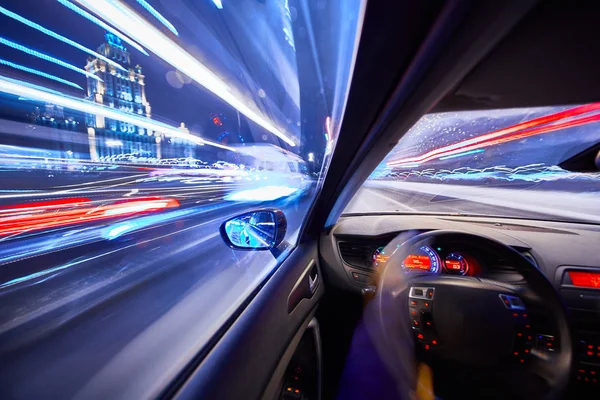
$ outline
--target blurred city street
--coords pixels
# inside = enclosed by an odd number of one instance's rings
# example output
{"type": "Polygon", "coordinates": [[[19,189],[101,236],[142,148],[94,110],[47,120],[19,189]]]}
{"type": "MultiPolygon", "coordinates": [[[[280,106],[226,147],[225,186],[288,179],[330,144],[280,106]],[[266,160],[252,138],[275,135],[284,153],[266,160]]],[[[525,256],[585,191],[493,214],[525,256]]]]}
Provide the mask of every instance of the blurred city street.
{"type": "MultiPolygon", "coordinates": [[[[219,227],[227,219],[251,207],[261,207],[261,200],[229,201],[224,198],[233,193],[256,192],[256,182],[195,182],[193,178],[170,174],[167,183],[149,178],[152,172],[148,171],[135,176],[117,176],[94,182],[89,188],[73,190],[59,188],[51,194],[52,201],[87,198],[96,204],[108,204],[112,198],[123,200],[127,194],[135,191],[137,199],[143,198],[147,192],[155,198],[177,199],[179,206],[162,210],[150,210],[124,218],[101,220],[12,236],[0,236],[0,356],[5,361],[0,368],[4,381],[32,396],[42,395],[28,390],[48,390],[63,397],[75,396],[73,384],[65,384],[61,377],[68,376],[75,382],[95,382],[92,378],[109,359],[124,351],[123,347],[143,332],[156,329],[153,339],[164,338],[165,351],[153,351],[153,363],[159,354],[167,358],[162,365],[170,365],[190,343],[171,343],[170,336],[178,326],[190,333],[186,337],[195,344],[214,333],[225,317],[215,304],[235,304],[235,299],[262,279],[269,270],[264,267],[276,261],[270,252],[233,251],[226,246],[219,234],[219,227]],[[167,329],[162,319],[169,311],[167,329]],[[196,321],[188,321],[189,315],[195,315],[196,321]],[[190,307],[196,311],[187,315],[190,307]]],[[[304,192],[270,201],[268,206],[283,210],[291,227],[300,227],[307,201],[304,192]]],[[[49,193],[21,193],[31,205],[48,197],[49,193]]],[[[127,363],[146,363],[143,352],[133,351],[127,363]]],[[[109,379],[128,379],[123,374],[109,379]]]]}

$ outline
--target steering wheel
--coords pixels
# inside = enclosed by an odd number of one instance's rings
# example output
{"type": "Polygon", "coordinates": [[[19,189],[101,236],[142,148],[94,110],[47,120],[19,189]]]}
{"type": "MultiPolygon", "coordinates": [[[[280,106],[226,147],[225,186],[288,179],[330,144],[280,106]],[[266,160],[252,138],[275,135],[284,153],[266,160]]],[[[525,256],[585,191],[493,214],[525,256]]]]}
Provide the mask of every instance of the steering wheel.
{"type": "Polygon", "coordinates": [[[515,250],[493,239],[473,234],[449,231],[430,231],[407,239],[399,236],[385,248],[388,255],[393,252],[380,276],[377,292],[373,302],[370,315],[365,316],[378,352],[399,386],[416,388],[416,358],[430,364],[439,364],[476,374],[479,385],[494,386],[498,398],[559,398],[567,388],[572,367],[573,344],[566,309],[559,295],[547,278],[528,260],[515,250]],[[437,243],[467,245],[491,253],[513,268],[523,277],[523,281],[510,283],[475,277],[404,271],[401,266],[404,259],[422,246],[432,246],[437,243]],[[536,326],[537,316],[550,324],[553,335],[547,335],[536,326]]]}

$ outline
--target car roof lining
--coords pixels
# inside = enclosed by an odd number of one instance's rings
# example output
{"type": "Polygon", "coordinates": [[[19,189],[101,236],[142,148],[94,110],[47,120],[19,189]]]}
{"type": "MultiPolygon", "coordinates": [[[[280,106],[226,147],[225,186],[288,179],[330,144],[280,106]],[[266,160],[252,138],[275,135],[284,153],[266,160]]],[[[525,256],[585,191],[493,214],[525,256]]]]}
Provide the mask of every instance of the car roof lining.
{"type": "Polygon", "coordinates": [[[600,52],[595,51],[600,35],[598,23],[599,7],[598,2],[586,1],[546,1],[537,7],[511,31],[487,57],[483,60],[449,93],[435,106],[432,112],[509,108],[588,103],[598,101],[600,97],[600,81],[597,77],[600,64],[600,52]]]}

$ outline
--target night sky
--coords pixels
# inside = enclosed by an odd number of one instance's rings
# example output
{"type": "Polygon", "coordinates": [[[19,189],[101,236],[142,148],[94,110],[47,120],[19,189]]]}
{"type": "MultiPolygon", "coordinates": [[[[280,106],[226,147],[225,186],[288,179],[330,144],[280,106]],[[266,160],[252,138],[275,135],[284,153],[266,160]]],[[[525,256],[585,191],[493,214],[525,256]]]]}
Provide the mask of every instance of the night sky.
{"type": "MultiPolygon", "coordinates": [[[[254,101],[259,109],[294,133],[299,134],[299,110],[290,110],[285,88],[275,83],[282,80],[263,66],[258,68],[271,53],[249,60],[248,53],[253,49],[242,41],[249,38],[233,28],[240,13],[228,8],[219,11],[210,0],[195,2],[168,0],[169,8],[165,9],[159,0],[150,3],[179,30],[178,43],[229,82],[250,102],[254,101]],[[277,104],[265,104],[274,99],[278,99],[277,104]],[[258,96],[258,89],[262,89],[262,97],[258,96]]],[[[185,77],[183,83],[177,79],[173,67],[152,54],[148,57],[125,44],[131,54],[132,66],[140,64],[146,77],[146,94],[152,108],[153,118],[178,126],[182,121],[194,132],[214,141],[223,130],[238,131],[248,129],[248,124],[238,125],[238,113],[211,93],[185,77]],[[210,120],[213,113],[221,113],[226,123],[222,128],[215,127],[210,120]]],[[[104,30],[53,0],[8,0],[1,2],[3,7],[94,50],[104,42],[104,30]]],[[[80,68],[84,67],[87,54],[1,14],[0,36],[62,60],[80,68]]],[[[85,76],[2,45],[2,58],[61,77],[80,85],[85,89],[85,76]]],[[[0,66],[0,73],[35,83],[79,97],[86,96],[84,92],[43,78],[20,72],[5,66],[0,66]]],[[[266,135],[257,125],[251,125],[252,132],[243,132],[248,142],[256,138],[264,142],[281,144],[272,134],[266,135]]],[[[133,0],[126,2],[167,34],[171,33],[133,0]]],[[[294,52],[288,52],[287,61],[295,72],[294,52]]],[[[258,2],[246,2],[253,7],[264,7],[258,2]]],[[[261,18],[254,18],[257,25],[263,25],[261,18]]],[[[269,14],[262,14],[268,20],[269,14]]]]}

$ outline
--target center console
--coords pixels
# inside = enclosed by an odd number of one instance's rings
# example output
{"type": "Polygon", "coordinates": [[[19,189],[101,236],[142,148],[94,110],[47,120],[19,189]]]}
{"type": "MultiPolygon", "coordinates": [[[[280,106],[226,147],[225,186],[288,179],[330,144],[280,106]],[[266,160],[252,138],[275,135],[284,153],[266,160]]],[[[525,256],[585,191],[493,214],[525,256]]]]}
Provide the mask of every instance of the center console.
{"type": "Polygon", "coordinates": [[[555,281],[565,302],[571,313],[577,344],[575,356],[575,366],[573,390],[582,395],[592,395],[596,398],[600,398],[600,274],[596,268],[573,266],[561,266],[556,270],[555,281]]]}

